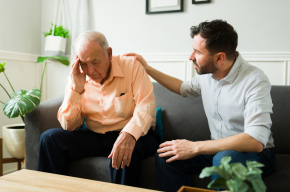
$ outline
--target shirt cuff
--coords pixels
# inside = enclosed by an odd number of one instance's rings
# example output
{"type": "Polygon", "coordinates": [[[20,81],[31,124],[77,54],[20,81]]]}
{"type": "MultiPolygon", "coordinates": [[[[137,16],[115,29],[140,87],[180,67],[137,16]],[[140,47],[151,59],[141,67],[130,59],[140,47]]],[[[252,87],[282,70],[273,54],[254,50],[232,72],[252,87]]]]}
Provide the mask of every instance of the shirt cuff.
{"type": "Polygon", "coordinates": [[[186,83],[184,82],[182,82],[180,86],[180,92],[181,96],[186,97],[185,90],[186,83]]]}
{"type": "Polygon", "coordinates": [[[71,92],[70,90],[67,97],[67,100],[73,102],[77,102],[81,103],[82,99],[83,99],[84,93],[86,91],[83,91],[81,95],[77,92],[72,89],[71,88],[71,92]]]}
{"type": "Polygon", "coordinates": [[[122,131],[129,133],[135,137],[136,141],[142,136],[147,134],[147,133],[151,127],[155,125],[155,121],[151,116],[146,113],[142,112],[137,112],[137,115],[136,112],[132,118],[123,129],[122,131]]]}
{"type": "Polygon", "coordinates": [[[268,142],[270,133],[271,133],[269,129],[267,127],[261,126],[250,126],[252,127],[247,127],[244,133],[248,134],[249,135],[264,145],[264,149],[266,147],[268,142]]]}

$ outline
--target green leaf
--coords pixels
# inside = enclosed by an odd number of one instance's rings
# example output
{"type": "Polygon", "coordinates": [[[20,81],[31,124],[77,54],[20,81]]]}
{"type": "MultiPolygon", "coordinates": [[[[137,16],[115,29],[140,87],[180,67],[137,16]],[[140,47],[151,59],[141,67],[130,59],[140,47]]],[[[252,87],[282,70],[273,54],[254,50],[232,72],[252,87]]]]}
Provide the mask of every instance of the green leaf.
{"type": "Polygon", "coordinates": [[[246,167],[240,163],[235,164],[233,167],[232,165],[232,170],[233,172],[239,179],[244,180],[246,179],[247,171],[246,167]]]}
{"type": "Polygon", "coordinates": [[[251,173],[262,174],[263,172],[261,169],[254,167],[250,168],[249,169],[249,173],[251,173]]]}
{"type": "Polygon", "coordinates": [[[231,192],[246,192],[248,190],[249,186],[244,182],[241,179],[237,178],[235,179],[233,179],[226,181],[226,184],[231,192]]]}
{"type": "Polygon", "coordinates": [[[62,27],[64,26],[58,26],[57,28],[57,25],[53,25],[52,21],[51,23],[51,27],[49,31],[50,32],[46,32],[48,33],[43,32],[44,36],[45,37],[49,35],[52,35],[52,29],[55,28],[54,33],[53,35],[56,36],[60,36],[64,38],[69,38],[69,30],[64,28],[62,27]]]}
{"type": "Polygon", "coordinates": [[[255,191],[256,192],[266,192],[266,188],[267,189],[262,179],[252,179],[254,180],[250,180],[251,184],[252,184],[255,191]]]}
{"type": "Polygon", "coordinates": [[[227,185],[226,184],[226,180],[223,178],[219,177],[215,179],[209,183],[207,187],[213,189],[228,189],[227,185]]]}
{"type": "Polygon", "coordinates": [[[2,65],[0,62],[0,73],[5,71],[4,65],[5,67],[5,61],[2,65]]]}
{"type": "Polygon", "coordinates": [[[229,164],[230,160],[231,162],[231,157],[229,156],[225,156],[227,157],[223,157],[221,160],[221,164],[226,165],[224,164],[229,164]]]}
{"type": "Polygon", "coordinates": [[[248,168],[249,170],[249,168],[258,167],[263,167],[265,166],[261,163],[259,163],[255,161],[247,161],[246,164],[248,168]]]}
{"type": "Polygon", "coordinates": [[[47,57],[38,57],[37,59],[37,63],[40,63],[46,61],[48,59],[53,59],[67,66],[69,66],[70,62],[69,63],[68,57],[60,56],[51,56],[47,57]]]}
{"type": "Polygon", "coordinates": [[[12,98],[4,105],[3,110],[4,114],[9,118],[14,118],[19,116],[20,115],[24,116],[27,112],[31,112],[35,107],[39,106],[40,102],[40,98],[41,94],[39,89],[33,89],[28,91],[24,90],[21,90],[12,94],[12,98]]]}
{"type": "Polygon", "coordinates": [[[232,171],[231,167],[229,163],[231,161],[231,157],[229,156],[227,156],[223,158],[222,157],[221,164],[220,168],[224,167],[223,168],[226,172],[228,177],[231,177],[232,175],[232,171]]]}
{"type": "Polygon", "coordinates": [[[212,166],[214,167],[205,167],[202,171],[199,176],[199,178],[202,178],[217,174],[219,173],[219,168],[216,166],[212,166]]]}

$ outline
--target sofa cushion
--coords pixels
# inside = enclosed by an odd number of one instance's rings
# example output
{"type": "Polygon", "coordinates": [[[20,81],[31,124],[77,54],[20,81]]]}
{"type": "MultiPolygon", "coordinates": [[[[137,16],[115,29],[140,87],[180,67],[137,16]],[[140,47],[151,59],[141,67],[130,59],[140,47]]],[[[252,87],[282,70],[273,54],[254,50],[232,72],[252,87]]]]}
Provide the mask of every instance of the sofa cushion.
{"type": "Polygon", "coordinates": [[[290,186],[288,182],[284,182],[287,181],[289,181],[290,183],[290,156],[285,154],[276,154],[276,170],[270,175],[264,178],[263,179],[267,187],[267,192],[289,192],[290,190],[290,186]]]}

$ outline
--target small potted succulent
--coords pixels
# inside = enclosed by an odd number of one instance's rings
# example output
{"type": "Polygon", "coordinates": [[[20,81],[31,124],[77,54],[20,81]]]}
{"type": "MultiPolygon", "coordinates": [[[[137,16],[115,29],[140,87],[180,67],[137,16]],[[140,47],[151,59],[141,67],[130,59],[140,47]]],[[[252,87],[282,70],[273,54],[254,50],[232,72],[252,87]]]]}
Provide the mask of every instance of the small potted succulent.
{"type": "Polygon", "coordinates": [[[209,183],[208,188],[217,189],[224,189],[228,190],[232,192],[266,192],[266,187],[262,179],[261,175],[262,171],[258,168],[264,166],[264,165],[255,161],[247,161],[246,163],[247,167],[240,163],[228,163],[231,161],[231,157],[227,156],[227,157],[222,158],[220,166],[216,166],[208,167],[204,168],[199,176],[201,178],[207,177],[213,175],[219,174],[220,176],[209,183]]]}

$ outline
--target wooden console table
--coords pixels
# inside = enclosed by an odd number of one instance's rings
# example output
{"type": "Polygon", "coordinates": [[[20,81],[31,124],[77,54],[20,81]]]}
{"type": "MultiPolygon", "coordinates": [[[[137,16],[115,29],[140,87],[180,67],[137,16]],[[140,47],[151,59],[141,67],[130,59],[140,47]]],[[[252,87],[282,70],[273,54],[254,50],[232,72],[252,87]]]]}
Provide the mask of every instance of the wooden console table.
{"type": "Polygon", "coordinates": [[[19,167],[16,169],[20,170],[21,168],[21,162],[23,162],[24,163],[24,167],[25,165],[25,159],[9,158],[3,158],[3,140],[4,139],[0,138],[0,176],[4,175],[3,174],[3,164],[6,163],[15,163],[15,162],[17,163],[17,167],[19,167]]]}

